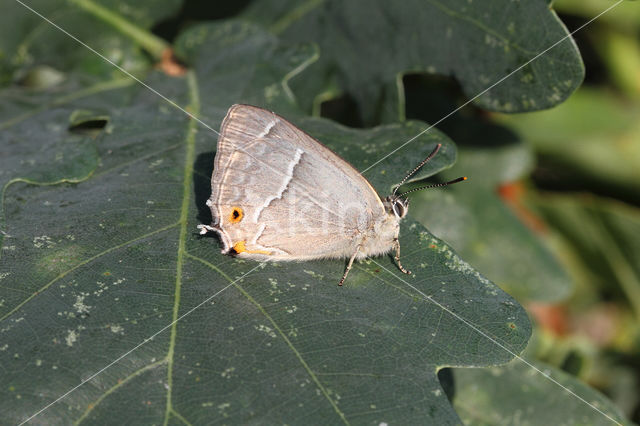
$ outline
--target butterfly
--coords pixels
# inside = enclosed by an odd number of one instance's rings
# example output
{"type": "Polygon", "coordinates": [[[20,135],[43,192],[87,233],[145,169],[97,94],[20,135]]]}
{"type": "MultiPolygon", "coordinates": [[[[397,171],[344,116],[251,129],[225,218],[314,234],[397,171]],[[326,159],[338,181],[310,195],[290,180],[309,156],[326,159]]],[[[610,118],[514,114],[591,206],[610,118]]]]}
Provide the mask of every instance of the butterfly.
{"type": "Polygon", "coordinates": [[[442,145],[438,143],[431,153],[396,186],[392,194],[382,200],[370,183],[351,165],[318,141],[279,115],[259,107],[237,104],[229,109],[221,125],[211,184],[211,195],[206,203],[212,214],[212,224],[198,226],[202,235],[212,230],[219,234],[223,247],[221,253],[261,261],[300,261],[324,258],[349,259],[339,285],[343,284],[355,260],[385,254],[394,250],[398,268],[404,273],[411,274],[400,264],[400,247],[399,238],[400,222],[407,214],[409,201],[405,194],[424,188],[451,184],[467,178],[463,177],[449,182],[427,186],[398,194],[398,188],[436,154],[442,145]]]}

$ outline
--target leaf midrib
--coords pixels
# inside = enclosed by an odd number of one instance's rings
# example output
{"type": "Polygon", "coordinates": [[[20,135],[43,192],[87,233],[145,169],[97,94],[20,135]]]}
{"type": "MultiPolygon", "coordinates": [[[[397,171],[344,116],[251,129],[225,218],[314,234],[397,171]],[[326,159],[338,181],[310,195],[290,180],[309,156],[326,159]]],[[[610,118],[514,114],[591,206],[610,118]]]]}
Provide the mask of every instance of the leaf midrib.
{"type": "MultiPolygon", "coordinates": [[[[177,324],[179,317],[181,284],[184,259],[186,252],[187,228],[190,202],[191,198],[191,182],[193,178],[193,166],[195,159],[195,145],[197,129],[197,120],[190,119],[187,128],[187,134],[185,142],[186,148],[183,181],[183,193],[179,223],[180,227],[176,267],[175,295],[171,331],[167,356],[167,399],[163,424],[167,425],[171,416],[174,412],[172,405],[173,365],[177,332],[177,324]]],[[[190,112],[196,117],[200,115],[200,103],[197,79],[193,70],[188,70],[187,77],[189,108],[190,112]]]]}

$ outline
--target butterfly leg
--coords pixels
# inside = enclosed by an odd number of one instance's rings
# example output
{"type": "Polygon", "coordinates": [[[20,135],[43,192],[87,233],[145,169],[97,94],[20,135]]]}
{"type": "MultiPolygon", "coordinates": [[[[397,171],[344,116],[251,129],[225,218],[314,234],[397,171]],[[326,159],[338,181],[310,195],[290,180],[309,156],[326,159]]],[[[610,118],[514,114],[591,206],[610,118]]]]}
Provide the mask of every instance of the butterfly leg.
{"type": "Polygon", "coordinates": [[[400,261],[400,245],[399,240],[396,236],[393,241],[394,246],[396,251],[395,258],[398,267],[403,273],[411,275],[411,271],[406,270],[402,265],[400,261]]]}
{"type": "Polygon", "coordinates": [[[360,250],[361,246],[357,246],[355,253],[351,256],[345,271],[338,285],[342,286],[348,274],[352,267],[354,261],[357,255],[360,250]]]}

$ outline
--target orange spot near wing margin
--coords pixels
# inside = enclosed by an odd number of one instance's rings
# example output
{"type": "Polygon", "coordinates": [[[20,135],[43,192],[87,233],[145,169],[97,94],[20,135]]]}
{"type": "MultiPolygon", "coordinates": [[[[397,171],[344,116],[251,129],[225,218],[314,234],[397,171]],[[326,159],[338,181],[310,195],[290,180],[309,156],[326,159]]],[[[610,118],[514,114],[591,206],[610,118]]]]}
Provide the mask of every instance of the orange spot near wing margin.
{"type": "Polygon", "coordinates": [[[235,253],[239,254],[244,252],[254,254],[259,254],[270,255],[271,253],[272,252],[261,250],[247,250],[245,241],[239,241],[233,245],[232,250],[236,252],[235,253]]]}

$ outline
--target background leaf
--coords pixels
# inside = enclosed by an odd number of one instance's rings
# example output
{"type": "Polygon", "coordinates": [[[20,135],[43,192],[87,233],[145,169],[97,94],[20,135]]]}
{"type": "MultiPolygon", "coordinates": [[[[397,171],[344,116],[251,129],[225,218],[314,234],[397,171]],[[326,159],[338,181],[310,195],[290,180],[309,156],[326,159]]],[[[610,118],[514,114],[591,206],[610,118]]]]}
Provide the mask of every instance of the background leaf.
{"type": "MultiPolygon", "coordinates": [[[[0,16],[0,25],[3,35],[0,41],[0,86],[5,85],[13,80],[29,82],[30,73],[39,71],[43,65],[62,73],[72,72],[81,73],[86,80],[94,76],[106,79],[123,76],[115,68],[68,36],[14,0],[0,0],[0,9],[4,11],[0,16]]],[[[32,0],[23,2],[117,64],[133,72],[139,72],[149,66],[149,62],[143,51],[117,30],[118,24],[133,21],[137,25],[133,28],[147,29],[176,11],[181,4],[181,0],[143,0],[132,3],[124,0],[32,0]],[[108,23],[84,9],[97,4],[121,17],[121,21],[108,23]]]]}
{"type": "MultiPolygon", "coordinates": [[[[462,1],[446,2],[413,0],[403,2],[402,7],[386,1],[282,1],[252,2],[244,13],[244,17],[263,24],[286,40],[317,42],[323,54],[314,71],[314,78],[304,80],[305,108],[310,108],[313,97],[336,86],[354,97],[367,125],[381,119],[395,121],[403,118],[404,94],[400,76],[408,71],[455,76],[467,97],[473,97],[565,36],[567,31],[544,1],[516,2],[508,1],[472,2],[462,1]]],[[[578,51],[570,38],[479,98],[476,104],[491,110],[510,112],[528,111],[548,108],[561,102],[581,84],[584,72],[578,51]]]]}
{"type": "Polygon", "coordinates": [[[550,374],[564,386],[592,404],[611,418],[605,417],[566,391],[559,397],[557,390],[558,386],[519,361],[513,361],[505,366],[482,369],[457,369],[453,372],[456,383],[456,396],[454,401],[457,411],[465,424],[482,425],[508,424],[513,425],[531,424],[531,418],[535,418],[535,424],[553,423],[559,425],[589,424],[594,425],[610,425],[613,420],[622,424],[632,424],[624,420],[617,408],[602,395],[577,380],[572,376],[551,366],[538,363],[535,366],[546,374],[550,374]],[[518,395],[519,399],[513,398],[514,393],[518,395]]]}

